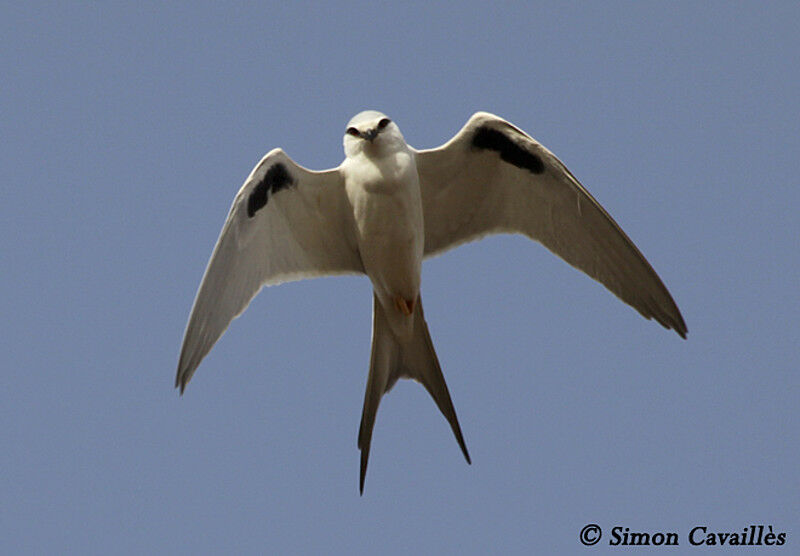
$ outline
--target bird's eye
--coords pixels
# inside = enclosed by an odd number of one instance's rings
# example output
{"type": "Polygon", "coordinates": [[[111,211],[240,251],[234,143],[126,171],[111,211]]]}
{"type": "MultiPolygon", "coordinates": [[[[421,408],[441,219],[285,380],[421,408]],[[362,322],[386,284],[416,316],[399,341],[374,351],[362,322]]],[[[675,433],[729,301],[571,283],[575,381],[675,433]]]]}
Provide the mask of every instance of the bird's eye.
{"type": "Polygon", "coordinates": [[[384,118],[379,121],[377,128],[383,130],[390,122],[391,124],[391,120],[387,118],[384,118]]]}
{"type": "Polygon", "coordinates": [[[359,137],[360,136],[360,132],[354,127],[349,127],[346,131],[347,134],[355,137],[359,137]]]}

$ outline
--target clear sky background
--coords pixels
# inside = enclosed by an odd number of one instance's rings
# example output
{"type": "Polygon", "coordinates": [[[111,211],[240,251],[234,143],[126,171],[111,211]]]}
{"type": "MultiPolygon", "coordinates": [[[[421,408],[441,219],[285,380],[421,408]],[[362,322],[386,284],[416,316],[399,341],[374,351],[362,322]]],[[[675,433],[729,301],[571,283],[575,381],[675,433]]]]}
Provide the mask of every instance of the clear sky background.
{"type": "Polygon", "coordinates": [[[623,2],[416,5],[409,3],[169,3],[165,5],[4,2],[0,12],[1,234],[0,553],[222,553],[226,552],[453,553],[485,552],[604,553],[611,527],[678,532],[684,548],[692,526],[736,532],[751,524],[771,525],[788,534],[786,554],[800,546],[799,350],[800,124],[800,8],[796,2],[623,2]],[[343,158],[341,139],[349,117],[371,107],[388,113],[415,148],[435,147],[450,138],[476,110],[487,110],[507,118],[555,152],[623,227],[663,278],[687,320],[688,341],[644,319],[598,284],[523,237],[500,236],[459,248],[424,264],[423,282],[426,316],[474,463],[466,466],[447,424],[422,386],[403,380],[384,398],[378,415],[364,497],[359,497],[356,440],[369,360],[372,293],[367,278],[339,276],[264,289],[203,362],[182,399],[172,387],[180,344],[196,289],[235,192],[262,154],[279,145],[298,162],[315,170],[337,166],[343,158]],[[600,546],[585,550],[577,538],[582,526],[594,522],[605,530],[600,546]]]}

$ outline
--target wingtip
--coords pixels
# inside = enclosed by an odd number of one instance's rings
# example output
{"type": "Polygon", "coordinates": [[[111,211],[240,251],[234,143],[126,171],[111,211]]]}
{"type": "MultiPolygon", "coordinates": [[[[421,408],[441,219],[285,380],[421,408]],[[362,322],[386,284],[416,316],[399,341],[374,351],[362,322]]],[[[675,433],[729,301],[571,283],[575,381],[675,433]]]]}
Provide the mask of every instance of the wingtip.
{"type": "Polygon", "coordinates": [[[661,323],[663,327],[667,330],[672,330],[684,340],[688,339],[687,338],[688,331],[685,326],[686,325],[681,326],[673,322],[667,323],[661,323]]]}
{"type": "Polygon", "coordinates": [[[678,311],[677,318],[670,319],[670,321],[667,326],[667,328],[672,329],[683,339],[686,341],[688,333],[688,329],[682,316],[678,311]]]}
{"type": "Polygon", "coordinates": [[[660,321],[660,324],[667,330],[673,330],[677,334],[683,339],[686,340],[687,338],[688,330],[686,326],[682,321],[678,322],[671,320],[666,321],[660,321]]]}
{"type": "Polygon", "coordinates": [[[665,311],[659,310],[655,304],[650,306],[650,312],[639,312],[649,320],[653,319],[667,330],[674,330],[682,339],[687,340],[688,329],[682,316],[677,307],[673,304],[673,311],[665,311]]]}
{"type": "Polygon", "coordinates": [[[688,328],[682,315],[676,305],[675,309],[677,313],[677,317],[673,323],[673,327],[678,334],[686,341],[688,333],[688,328]]]}

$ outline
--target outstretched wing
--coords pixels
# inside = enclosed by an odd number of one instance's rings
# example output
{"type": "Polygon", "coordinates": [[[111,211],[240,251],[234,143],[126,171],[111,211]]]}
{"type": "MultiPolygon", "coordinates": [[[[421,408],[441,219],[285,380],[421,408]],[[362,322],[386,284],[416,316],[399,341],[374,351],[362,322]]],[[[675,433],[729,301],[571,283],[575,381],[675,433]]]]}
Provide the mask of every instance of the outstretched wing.
{"type": "Polygon", "coordinates": [[[474,115],[457,135],[440,148],[416,152],[423,200],[425,233],[425,256],[432,256],[463,243],[494,233],[521,233],[541,243],[558,256],[598,281],[648,319],[652,318],[685,338],[687,329],[679,310],[665,286],[645,258],[612,218],[553,154],[518,128],[492,114],[481,112],[474,115]]]}
{"type": "Polygon", "coordinates": [[[243,311],[262,286],[322,275],[364,272],[355,238],[352,211],[347,209],[348,204],[343,179],[338,169],[316,172],[308,170],[296,164],[279,148],[266,155],[254,169],[236,196],[211,257],[197,293],[185,333],[175,383],[182,392],[198,365],[227,328],[232,320],[243,311]]]}

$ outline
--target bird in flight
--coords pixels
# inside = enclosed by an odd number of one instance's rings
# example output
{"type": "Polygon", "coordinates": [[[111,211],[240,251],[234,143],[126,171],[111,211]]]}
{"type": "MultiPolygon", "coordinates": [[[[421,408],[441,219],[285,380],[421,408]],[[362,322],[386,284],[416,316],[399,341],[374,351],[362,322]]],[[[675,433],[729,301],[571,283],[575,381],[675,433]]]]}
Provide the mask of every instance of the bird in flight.
{"type": "Polygon", "coordinates": [[[688,329],[674,300],[650,264],[614,220],[550,151],[512,124],[490,113],[477,112],[451,140],[436,149],[417,150],[407,144],[397,125],[381,112],[364,110],[349,121],[343,139],[346,158],[338,168],[314,172],[296,164],[280,149],[273,149],[256,165],[234,200],[199,287],[185,332],[175,382],[181,393],[210,349],[263,286],[331,274],[367,274],[374,288],[371,356],[358,440],[361,457],[359,489],[363,492],[373,426],[381,398],[400,378],[415,379],[425,387],[448,422],[468,463],[470,458],[424,316],[420,290],[422,260],[493,233],[522,233],[596,280],[644,316],[685,337],[688,329]]]}

